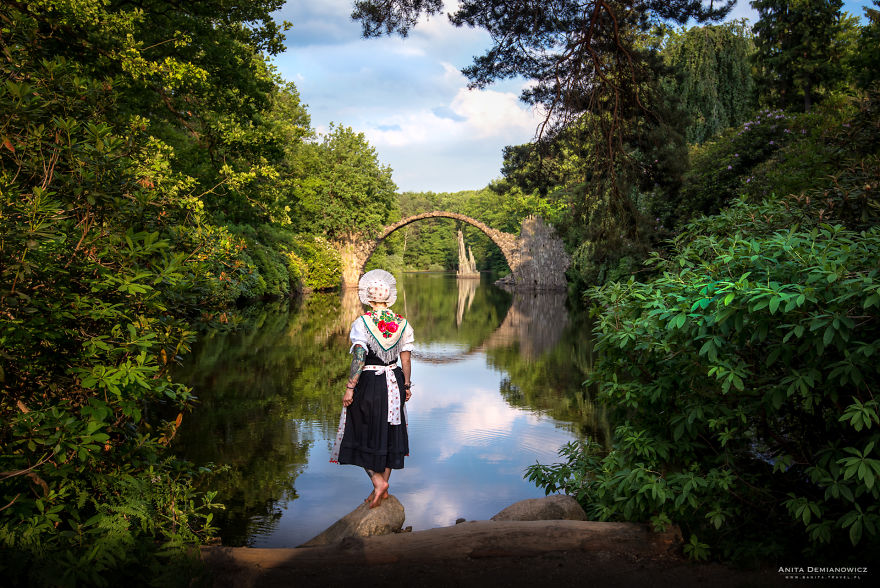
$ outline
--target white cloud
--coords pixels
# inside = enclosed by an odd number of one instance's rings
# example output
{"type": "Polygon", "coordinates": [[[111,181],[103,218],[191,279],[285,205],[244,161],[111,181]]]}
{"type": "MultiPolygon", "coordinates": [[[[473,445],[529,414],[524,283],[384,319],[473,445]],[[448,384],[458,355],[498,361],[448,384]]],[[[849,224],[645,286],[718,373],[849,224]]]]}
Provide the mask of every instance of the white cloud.
{"type": "Polygon", "coordinates": [[[502,145],[508,142],[526,142],[533,135],[538,123],[538,117],[529,109],[522,105],[514,93],[489,90],[472,90],[462,87],[447,104],[430,109],[425,108],[383,116],[369,124],[369,128],[364,131],[369,141],[381,151],[382,147],[393,147],[397,148],[430,144],[436,145],[493,139],[499,140],[502,145]]]}
{"type": "Polygon", "coordinates": [[[497,391],[490,391],[473,391],[473,396],[464,406],[464,410],[457,417],[452,426],[455,439],[463,446],[490,446],[494,438],[508,435],[515,422],[524,417],[528,423],[531,419],[527,413],[513,409],[501,398],[497,391]]]}
{"type": "Polygon", "coordinates": [[[295,81],[303,102],[307,104],[312,123],[319,131],[325,130],[331,121],[363,133],[377,149],[380,161],[394,169],[394,180],[401,190],[449,191],[480,188],[499,175],[503,146],[530,141],[537,125],[531,112],[516,99],[521,83],[507,81],[484,91],[468,91],[466,78],[458,71],[490,45],[489,35],[481,29],[451,26],[445,13],[455,10],[456,2],[447,2],[446,11],[427,20],[424,16],[406,39],[395,36],[366,40],[360,38],[360,25],[350,20],[351,0],[331,0],[319,3],[289,0],[277,16],[293,21],[294,27],[288,34],[288,51],[273,60],[282,76],[295,81]]]}
{"type": "Polygon", "coordinates": [[[478,132],[478,137],[500,136],[505,137],[519,135],[525,132],[534,131],[537,121],[533,113],[523,107],[517,96],[512,93],[489,90],[475,91],[462,88],[457,94],[450,106],[454,112],[466,118],[469,125],[478,132]]]}
{"type": "MultiPolygon", "coordinates": [[[[465,498],[458,493],[451,493],[445,488],[426,487],[417,492],[408,494],[403,498],[408,512],[415,513],[423,513],[418,528],[429,528],[435,526],[445,526],[458,517],[466,505],[465,498]]],[[[406,522],[413,522],[411,515],[406,522]]]]}

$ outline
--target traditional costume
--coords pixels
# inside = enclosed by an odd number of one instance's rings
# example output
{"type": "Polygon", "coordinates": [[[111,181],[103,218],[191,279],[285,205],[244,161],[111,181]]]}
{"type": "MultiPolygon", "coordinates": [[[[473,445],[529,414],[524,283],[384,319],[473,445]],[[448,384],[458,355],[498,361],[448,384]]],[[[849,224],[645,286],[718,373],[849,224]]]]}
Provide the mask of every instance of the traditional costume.
{"type": "MultiPolygon", "coordinates": [[[[377,473],[387,468],[398,469],[404,468],[404,458],[409,452],[405,406],[404,377],[403,371],[396,363],[401,352],[413,350],[414,332],[406,319],[387,308],[368,311],[354,321],[350,333],[351,345],[350,352],[360,345],[366,352],[365,365],[355,388],[351,405],[342,409],[339,426],[330,461],[342,464],[354,464],[377,473]]],[[[364,274],[359,283],[359,296],[362,303],[384,302],[390,307],[396,300],[396,281],[391,274],[383,270],[373,270],[364,274]]]]}

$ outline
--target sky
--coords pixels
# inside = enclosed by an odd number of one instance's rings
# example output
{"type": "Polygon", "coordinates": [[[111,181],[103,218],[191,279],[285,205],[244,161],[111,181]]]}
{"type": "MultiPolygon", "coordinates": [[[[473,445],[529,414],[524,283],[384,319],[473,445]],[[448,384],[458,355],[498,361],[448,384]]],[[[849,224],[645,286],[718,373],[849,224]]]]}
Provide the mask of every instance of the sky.
{"type": "MultiPolygon", "coordinates": [[[[405,38],[362,39],[360,24],[351,20],[352,0],[290,0],[274,16],[294,24],[287,34],[287,50],[272,60],[283,78],[296,85],[311,117],[312,125],[319,133],[326,132],[331,122],[362,132],[377,152],[380,163],[392,167],[394,180],[400,191],[450,192],[482,188],[500,176],[503,147],[528,142],[534,138],[539,117],[518,99],[526,80],[509,80],[480,91],[467,89],[467,79],[459,72],[490,46],[490,36],[482,30],[452,27],[444,13],[424,20],[405,38]]],[[[746,1],[740,0],[729,17],[755,20],[755,13],[746,1]]],[[[861,6],[872,5],[868,0],[845,1],[843,10],[862,17],[861,6]]],[[[449,0],[445,2],[447,10],[454,4],[449,0]]]]}

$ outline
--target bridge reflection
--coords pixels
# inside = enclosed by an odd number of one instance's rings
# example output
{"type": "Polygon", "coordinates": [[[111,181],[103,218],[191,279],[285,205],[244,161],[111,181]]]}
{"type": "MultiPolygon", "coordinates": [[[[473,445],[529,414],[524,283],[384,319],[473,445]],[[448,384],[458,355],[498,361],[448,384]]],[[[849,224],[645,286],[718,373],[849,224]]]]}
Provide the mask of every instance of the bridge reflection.
{"type": "MultiPolygon", "coordinates": [[[[519,355],[527,361],[541,356],[555,347],[569,322],[569,317],[566,305],[567,293],[556,290],[537,290],[525,291],[514,288],[502,288],[512,295],[512,300],[500,325],[477,345],[467,345],[452,353],[431,351],[424,348],[414,351],[413,357],[432,364],[456,363],[481,352],[518,345],[519,355]]],[[[357,317],[361,315],[365,308],[360,302],[356,289],[340,289],[340,311],[335,322],[326,326],[318,338],[325,341],[333,334],[346,332],[357,317]]],[[[455,314],[456,325],[459,329],[466,325],[468,314],[473,304],[480,281],[471,279],[458,279],[458,297],[455,314]]],[[[405,316],[411,316],[407,305],[405,284],[402,285],[396,308],[405,316]]]]}
{"type": "MultiPolygon", "coordinates": [[[[452,354],[416,350],[413,354],[415,358],[428,363],[441,364],[460,362],[478,353],[498,348],[505,348],[518,345],[520,356],[526,360],[533,360],[554,348],[559,342],[561,336],[569,321],[566,303],[567,293],[559,291],[526,291],[504,288],[513,295],[512,302],[501,324],[479,345],[452,354]]],[[[458,279],[458,302],[456,312],[456,324],[460,327],[473,302],[479,282],[475,280],[458,279]]]]}

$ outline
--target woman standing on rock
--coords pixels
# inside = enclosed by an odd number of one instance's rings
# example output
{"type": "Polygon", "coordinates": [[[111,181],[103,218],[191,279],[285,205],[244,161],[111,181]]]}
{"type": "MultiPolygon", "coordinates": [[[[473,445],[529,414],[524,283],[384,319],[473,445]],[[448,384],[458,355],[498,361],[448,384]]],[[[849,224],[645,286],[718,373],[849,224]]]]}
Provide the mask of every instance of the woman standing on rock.
{"type": "Polygon", "coordinates": [[[331,462],[362,466],[373,483],[373,491],[365,501],[370,501],[370,508],[377,507],[388,494],[391,470],[404,468],[404,458],[409,452],[405,404],[410,398],[411,353],[414,339],[413,330],[405,318],[389,310],[397,298],[396,279],[388,271],[377,269],[366,273],[359,281],[359,297],[362,303],[373,308],[354,321],[350,332],[352,360],[343,400],[343,407],[335,445],[331,454],[331,462]],[[401,365],[396,365],[399,356],[401,365]]]}

